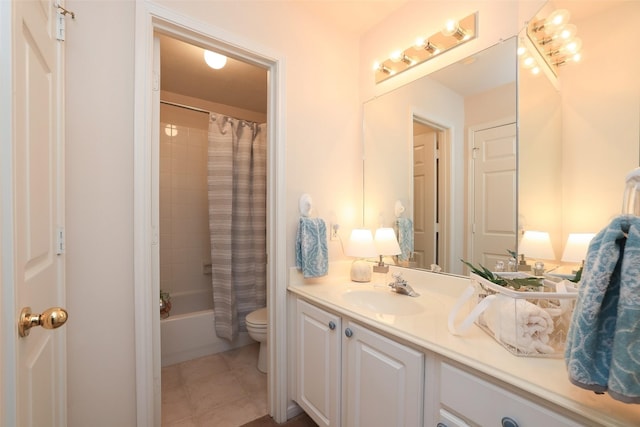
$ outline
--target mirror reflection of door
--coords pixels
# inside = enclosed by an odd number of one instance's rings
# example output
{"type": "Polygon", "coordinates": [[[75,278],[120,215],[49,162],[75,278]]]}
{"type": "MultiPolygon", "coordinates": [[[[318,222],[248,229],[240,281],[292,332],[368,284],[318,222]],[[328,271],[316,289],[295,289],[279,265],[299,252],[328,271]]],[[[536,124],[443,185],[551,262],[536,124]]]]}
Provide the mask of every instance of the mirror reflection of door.
{"type": "Polygon", "coordinates": [[[414,150],[413,161],[414,209],[414,258],[417,268],[430,268],[432,264],[441,264],[442,245],[444,240],[443,229],[440,225],[441,211],[441,190],[442,176],[444,163],[440,161],[440,145],[443,140],[441,130],[414,118],[413,127],[413,146],[414,150]]]}
{"type": "Polygon", "coordinates": [[[516,195],[517,191],[516,166],[516,127],[515,123],[472,131],[473,191],[472,252],[471,260],[475,264],[480,264],[492,270],[498,260],[506,261],[510,256],[507,250],[512,249],[516,234],[516,195]]]}

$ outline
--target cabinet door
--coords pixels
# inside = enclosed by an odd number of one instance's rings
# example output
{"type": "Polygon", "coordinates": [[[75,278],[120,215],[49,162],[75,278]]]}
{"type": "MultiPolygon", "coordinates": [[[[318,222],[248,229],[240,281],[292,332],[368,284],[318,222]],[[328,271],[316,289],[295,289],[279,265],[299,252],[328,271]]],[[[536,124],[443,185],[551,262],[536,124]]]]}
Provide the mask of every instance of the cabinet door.
{"type": "Polygon", "coordinates": [[[424,371],[423,354],[371,331],[353,322],[346,322],[343,343],[345,358],[344,372],[345,402],[345,423],[350,427],[382,427],[405,426],[410,427],[422,425],[423,381],[424,371]]]}
{"type": "Polygon", "coordinates": [[[340,372],[341,344],[340,339],[341,321],[339,317],[320,309],[301,300],[297,300],[298,343],[297,348],[297,402],[303,409],[319,426],[331,427],[340,426],[340,372]]]}

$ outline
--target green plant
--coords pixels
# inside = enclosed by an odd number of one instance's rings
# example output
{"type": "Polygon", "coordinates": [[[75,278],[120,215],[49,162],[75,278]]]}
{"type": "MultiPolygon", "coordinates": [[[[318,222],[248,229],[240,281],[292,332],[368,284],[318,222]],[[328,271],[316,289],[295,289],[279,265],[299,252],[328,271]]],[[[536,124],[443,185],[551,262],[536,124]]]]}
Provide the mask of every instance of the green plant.
{"type": "Polygon", "coordinates": [[[471,263],[461,259],[462,262],[470,268],[472,272],[485,279],[500,286],[506,287],[510,287],[516,290],[520,290],[522,288],[528,289],[540,287],[542,285],[539,279],[535,277],[509,278],[497,275],[492,272],[481,264],[477,267],[472,264],[471,263]]]}
{"type": "Polygon", "coordinates": [[[581,266],[576,273],[573,279],[568,279],[572,282],[576,283],[580,282],[583,271],[583,266],[581,266]]]}

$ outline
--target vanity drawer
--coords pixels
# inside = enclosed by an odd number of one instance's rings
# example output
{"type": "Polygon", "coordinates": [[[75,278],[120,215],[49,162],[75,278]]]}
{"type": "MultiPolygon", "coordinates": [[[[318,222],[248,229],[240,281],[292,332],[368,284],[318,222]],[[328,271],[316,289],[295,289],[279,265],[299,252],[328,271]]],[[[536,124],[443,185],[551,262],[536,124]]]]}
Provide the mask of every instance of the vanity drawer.
{"type": "Polygon", "coordinates": [[[548,409],[533,403],[494,384],[448,364],[442,362],[440,372],[440,402],[442,407],[464,418],[474,425],[489,426],[520,427],[565,427],[569,426],[578,427],[582,425],[548,409]]]}

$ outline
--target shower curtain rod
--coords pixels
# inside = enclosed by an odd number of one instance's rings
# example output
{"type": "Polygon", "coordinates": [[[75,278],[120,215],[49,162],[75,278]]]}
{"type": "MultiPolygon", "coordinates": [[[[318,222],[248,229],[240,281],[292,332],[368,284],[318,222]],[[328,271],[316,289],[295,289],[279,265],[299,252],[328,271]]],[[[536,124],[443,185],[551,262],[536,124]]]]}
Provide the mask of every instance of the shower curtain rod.
{"type": "MultiPolygon", "coordinates": [[[[209,114],[211,115],[214,114],[207,110],[202,109],[195,107],[183,104],[176,103],[170,101],[160,100],[160,103],[168,105],[186,109],[198,112],[209,114]]],[[[240,118],[236,118],[234,119],[239,120],[246,123],[254,123],[254,121],[240,118]]],[[[230,119],[233,117],[224,115],[225,119],[225,120],[230,119]]],[[[217,114],[219,113],[214,113],[217,114]]]]}
{"type": "Polygon", "coordinates": [[[163,100],[160,100],[160,103],[177,107],[188,109],[193,111],[211,114],[211,112],[210,111],[187,105],[172,102],[163,100]]]}

